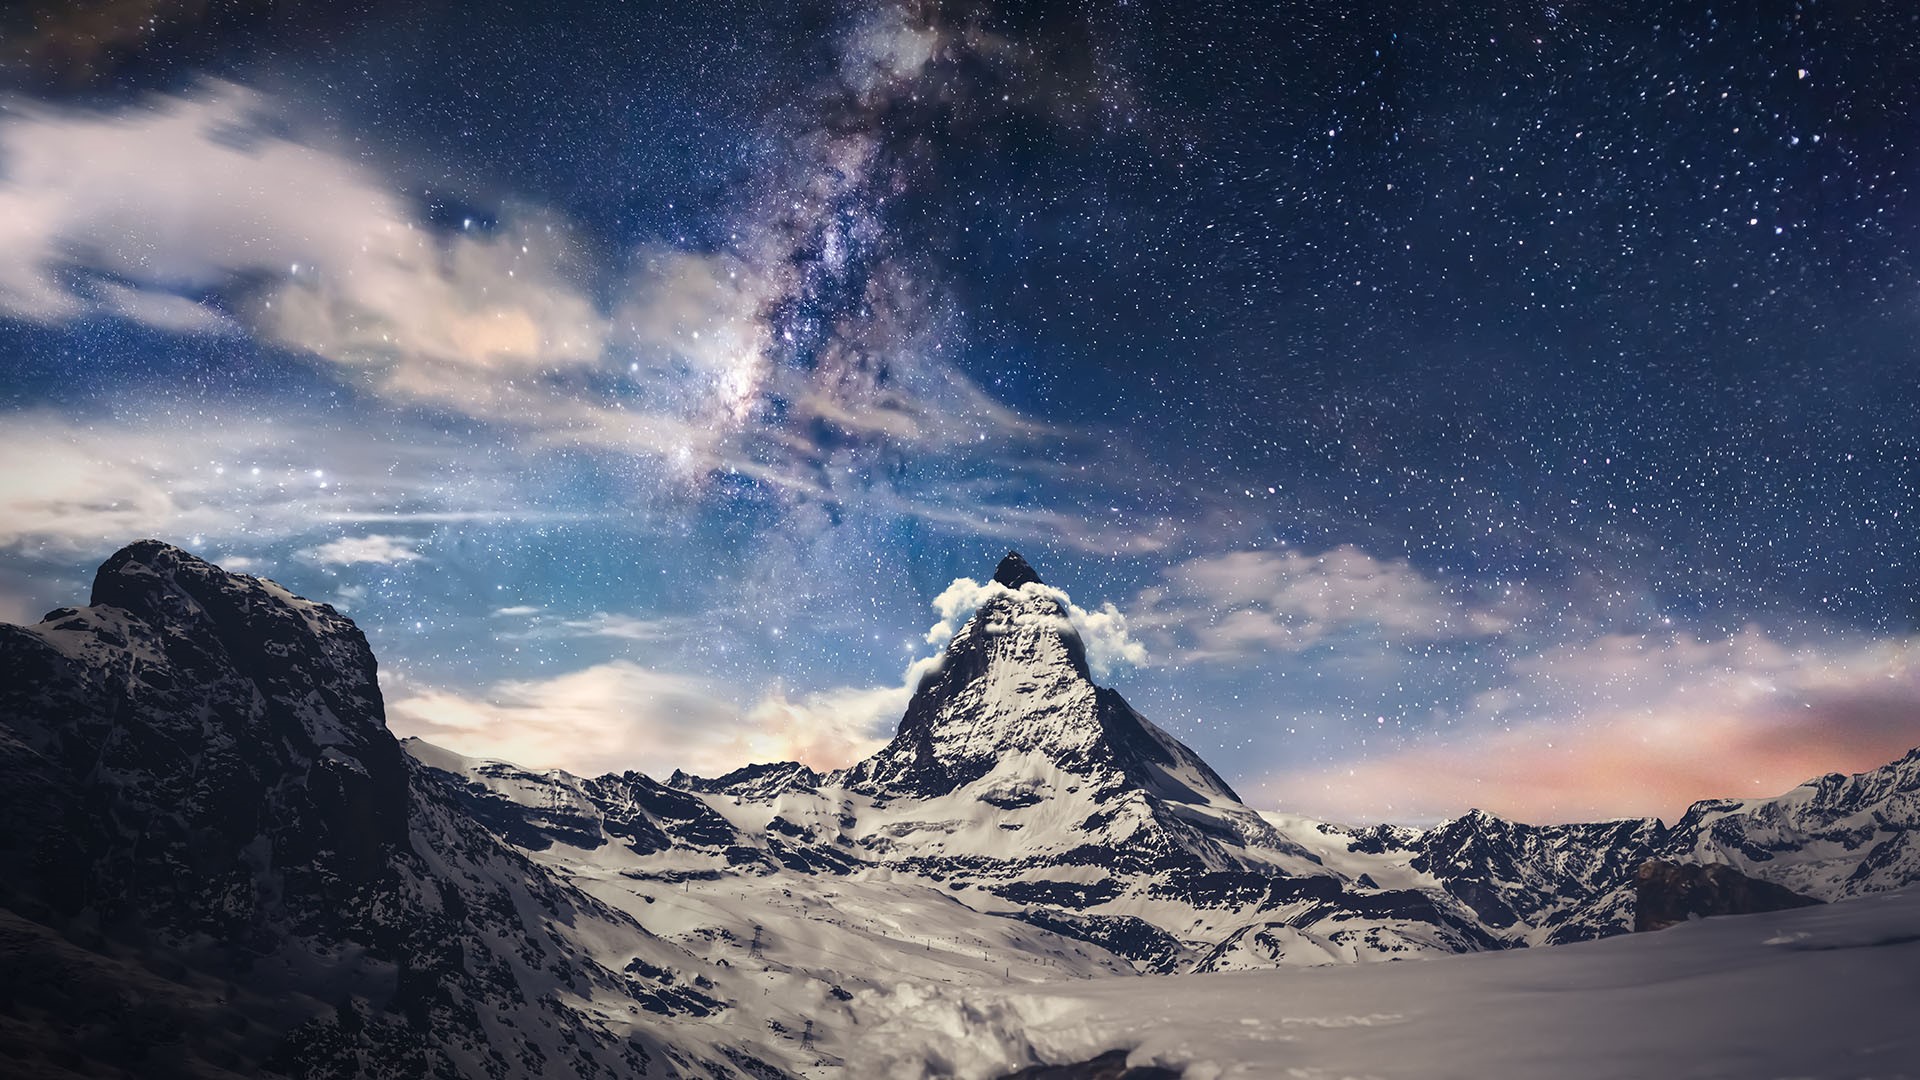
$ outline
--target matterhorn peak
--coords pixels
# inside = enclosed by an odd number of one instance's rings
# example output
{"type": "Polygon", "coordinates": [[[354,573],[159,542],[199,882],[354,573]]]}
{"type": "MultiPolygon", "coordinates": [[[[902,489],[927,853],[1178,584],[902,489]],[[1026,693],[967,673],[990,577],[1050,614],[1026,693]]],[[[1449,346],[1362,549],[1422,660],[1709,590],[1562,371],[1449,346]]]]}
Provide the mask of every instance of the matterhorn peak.
{"type": "Polygon", "coordinates": [[[1082,640],[1071,624],[1065,595],[1051,588],[1026,589],[1044,583],[1019,552],[1009,551],[999,564],[979,608],[951,640],[939,662],[918,684],[892,742],[844,774],[847,787],[874,795],[940,797],[978,782],[993,788],[1024,784],[1039,776],[1072,774],[1078,783],[1101,789],[1143,788],[1180,801],[1239,802],[1225,783],[1179,742],[1141,717],[1115,692],[1092,683],[1082,640]]]}
{"type": "Polygon", "coordinates": [[[992,581],[1008,588],[1017,589],[1026,584],[1043,584],[1042,579],[1018,551],[1010,550],[997,566],[992,581]]]}

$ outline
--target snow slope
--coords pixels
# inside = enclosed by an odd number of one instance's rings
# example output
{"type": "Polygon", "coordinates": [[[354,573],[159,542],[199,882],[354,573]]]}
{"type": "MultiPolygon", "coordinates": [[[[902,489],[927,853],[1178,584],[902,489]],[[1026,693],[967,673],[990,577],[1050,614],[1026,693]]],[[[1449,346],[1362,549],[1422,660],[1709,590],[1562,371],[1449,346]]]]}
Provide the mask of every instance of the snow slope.
{"type": "Polygon", "coordinates": [[[1423,963],[1118,980],[995,990],[959,990],[910,984],[857,998],[853,1011],[864,1032],[852,1051],[875,1076],[988,1080],[1029,1064],[1083,1062],[1115,1048],[1130,1050],[1128,1061],[1180,1069],[1186,1080],[1269,1077],[1638,1080],[1648,1077],[1920,1077],[1920,900],[1920,891],[1908,890],[1834,905],[1699,921],[1664,931],[1554,948],[1464,956],[1423,963]]]}

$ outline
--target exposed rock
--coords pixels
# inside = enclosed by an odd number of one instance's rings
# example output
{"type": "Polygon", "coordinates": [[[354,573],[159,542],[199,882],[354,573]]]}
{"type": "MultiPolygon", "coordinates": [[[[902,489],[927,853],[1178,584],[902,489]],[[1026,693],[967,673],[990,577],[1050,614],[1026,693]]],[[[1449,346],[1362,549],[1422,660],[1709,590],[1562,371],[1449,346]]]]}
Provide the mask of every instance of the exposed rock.
{"type": "Polygon", "coordinates": [[[1009,551],[997,566],[992,581],[1011,589],[1017,589],[1026,584],[1042,584],[1041,579],[1037,573],[1017,551],[1009,551]]]}
{"type": "Polygon", "coordinates": [[[329,606],[305,601],[270,581],[230,573],[158,541],[140,541],[106,560],[86,609],[62,609],[36,627],[0,626],[0,934],[7,975],[0,998],[0,1056],[24,1072],[403,1077],[638,1074],[665,1059],[686,1076],[735,1075],[703,1066],[709,1050],[756,1058],[747,1046],[679,1045],[632,1018],[713,1016],[724,1002],[671,976],[690,956],[553,876],[479,823],[471,794],[410,759],[387,729],[374,659],[360,630],[329,606]]]}
{"type": "Polygon", "coordinates": [[[1179,1080],[1181,1071],[1151,1065],[1129,1067],[1127,1063],[1128,1051],[1115,1049],[1088,1061],[1064,1065],[1034,1065],[1006,1075],[1002,1080],[1179,1080]]]}
{"type": "Polygon", "coordinates": [[[1663,929],[1691,919],[1723,915],[1739,915],[1816,905],[1822,902],[1769,882],[1750,878],[1726,864],[1686,865],[1659,860],[1647,860],[1635,873],[1635,930],[1643,932],[1663,929]]]}

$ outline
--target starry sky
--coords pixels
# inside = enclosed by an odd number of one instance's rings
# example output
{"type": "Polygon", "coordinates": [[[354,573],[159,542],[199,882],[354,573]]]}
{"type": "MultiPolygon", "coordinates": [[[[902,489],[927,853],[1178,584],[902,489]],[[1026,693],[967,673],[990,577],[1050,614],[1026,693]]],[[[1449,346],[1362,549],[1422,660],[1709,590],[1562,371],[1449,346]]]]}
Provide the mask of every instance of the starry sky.
{"type": "Polygon", "coordinates": [[[1695,797],[1773,795],[1814,774],[1871,768],[1920,742],[1920,11],[1892,0],[1644,4],[1563,2],[567,4],[42,0],[0,18],[0,617],[19,622],[84,597],[93,566],[127,540],[153,535],[348,611],[379,654],[392,727],[467,752],[574,770],[721,771],[753,759],[844,766],[890,735],[917,670],[1009,547],[1067,592],[1099,677],[1212,762],[1252,804],[1353,821],[1431,821],[1476,806],[1534,821],[1677,814],[1695,797]]]}

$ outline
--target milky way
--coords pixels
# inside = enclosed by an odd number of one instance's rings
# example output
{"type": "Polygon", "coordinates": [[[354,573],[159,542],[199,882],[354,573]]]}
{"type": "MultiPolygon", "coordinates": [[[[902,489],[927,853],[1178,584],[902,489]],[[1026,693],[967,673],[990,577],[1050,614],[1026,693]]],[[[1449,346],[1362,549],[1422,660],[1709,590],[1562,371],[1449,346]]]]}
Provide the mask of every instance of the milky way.
{"type": "Polygon", "coordinates": [[[373,639],[395,727],[540,766],[710,770],[777,755],[842,766],[890,732],[908,688],[998,556],[1016,546],[1071,600],[1106,680],[1208,758],[1252,801],[1342,818],[1423,820],[1477,805],[1535,820],[1674,811],[1695,796],[1771,794],[1819,771],[1870,767],[1920,742],[1920,424],[1920,156],[1920,18],[1899,5],[1332,4],[836,5],[283,5],[274,12],[101,0],[23,8],[0,31],[8,92],[0,118],[0,617],[25,621],[83,591],[91,566],[127,540],[154,534],[344,608],[373,639]]]}

